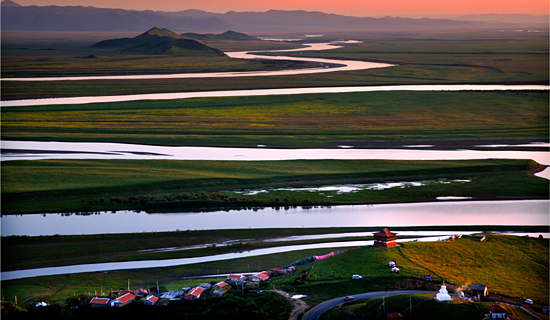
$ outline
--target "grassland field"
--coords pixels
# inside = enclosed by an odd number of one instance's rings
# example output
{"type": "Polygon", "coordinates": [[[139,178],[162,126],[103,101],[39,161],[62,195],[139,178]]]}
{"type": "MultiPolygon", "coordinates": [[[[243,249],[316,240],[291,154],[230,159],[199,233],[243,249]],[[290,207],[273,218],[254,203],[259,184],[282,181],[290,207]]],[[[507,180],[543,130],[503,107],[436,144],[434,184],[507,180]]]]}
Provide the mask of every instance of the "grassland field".
{"type": "Polygon", "coordinates": [[[484,139],[506,138],[521,143],[523,138],[537,138],[541,141],[548,141],[549,130],[548,105],[548,91],[441,92],[397,92],[313,94],[279,96],[275,99],[269,96],[226,98],[203,98],[160,101],[143,101],[74,105],[21,107],[2,108],[2,140],[75,141],[112,142],[163,145],[250,147],[265,145],[272,148],[334,148],[340,145],[351,145],[357,147],[389,147],[396,144],[437,144],[446,139],[446,148],[463,147],[468,139],[470,149],[484,139]]]}
{"type": "MultiPolygon", "coordinates": [[[[280,96],[276,102],[262,97],[155,101],[69,106],[2,108],[2,140],[104,141],[149,144],[251,147],[260,144],[289,148],[334,147],[342,145],[389,147],[415,141],[446,141],[446,147],[456,148],[466,141],[503,141],[520,143],[548,139],[548,92],[413,92],[280,96]]],[[[228,190],[313,185],[449,179],[465,179],[471,182],[339,195],[315,192],[271,193],[250,197],[231,194],[240,204],[283,205],[320,205],[428,201],[446,193],[478,199],[548,199],[548,182],[529,174],[542,168],[531,161],[514,160],[436,161],[432,162],[368,161],[293,161],[252,163],[228,162],[62,160],[2,162],[2,214],[137,209],[175,200],[169,197],[192,193],[209,197],[228,190]],[[145,196],[147,204],[129,200],[145,196]]],[[[29,98],[292,87],[467,83],[548,84],[548,34],[493,33],[465,34],[372,34],[352,37],[365,42],[340,49],[300,55],[397,63],[398,67],[317,75],[220,79],[128,80],[29,83],[2,81],[1,100],[29,98]]],[[[489,235],[487,243],[465,238],[454,242],[410,243],[388,250],[373,247],[350,248],[335,257],[298,268],[297,273],[273,279],[268,285],[309,296],[305,300],[311,305],[335,297],[367,291],[400,289],[426,274],[455,284],[484,283],[489,278],[489,290],[519,301],[529,297],[539,303],[548,304],[548,239],[489,235]],[[301,270],[308,270],[308,282],[299,286],[293,282],[301,270]],[[386,263],[395,259],[402,271],[399,275],[390,274],[386,263]],[[364,280],[352,282],[350,274],[363,274],[364,280]]],[[[247,234],[241,230],[203,232],[179,233],[52,237],[15,237],[2,239],[2,270],[95,261],[119,261],[204,255],[260,247],[253,243],[244,243],[228,248],[213,247],[187,252],[136,255],[136,249],[210,241],[247,234]],[[90,242],[104,246],[123,242],[122,252],[85,251],[90,242]]],[[[312,250],[176,267],[55,276],[2,281],[3,294],[9,302],[15,296],[25,305],[44,300],[65,305],[67,298],[126,287],[129,278],[136,287],[153,286],[158,280],[167,291],[216,279],[183,279],[188,276],[238,272],[282,266],[309,256],[327,254],[331,249],[312,250]]],[[[160,62],[176,72],[208,71],[202,58],[139,56],[115,57],[106,52],[89,52],[87,46],[103,35],[76,41],[75,35],[54,35],[44,42],[13,38],[2,45],[2,77],[21,75],[60,75],[71,69],[96,73],[163,73],[170,70],[154,67],[160,62]]],[[[212,70],[263,70],[301,66],[221,59],[211,62],[212,70]]],[[[226,43],[208,44],[223,50],[253,50],[298,47],[288,43],[226,43]]],[[[250,236],[259,239],[282,231],[252,230],[250,236]]]]}
{"type": "MultiPolygon", "coordinates": [[[[528,297],[541,304],[548,303],[548,239],[540,239],[512,236],[488,235],[486,242],[480,242],[468,237],[449,242],[407,242],[398,247],[389,249],[372,247],[362,247],[339,249],[344,252],[328,259],[301,266],[292,274],[273,278],[268,285],[290,292],[307,295],[305,301],[311,306],[336,297],[373,291],[412,289],[421,290],[429,286],[431,291],[445,280],[450,290],[472,283],[488,283],[489,291],[512,301],[521,301],[528,297]],[[401,274],[392,274],[387,266],[389,260],[396,261],[401,270],[401,274]],[[295,279],[300,276],[303,269],[308,272],[307,281],[302,284],[295,284],[295,279]],[[419,280],[426,274],[431,274],[433,281],[431,285],[419,280]],[[363,279],[359,281],[350,279],[352,274],[363,274],[363,279]]],[[[325,254],[334,250],[327,248],[199,264],[176,267],[114,271],[106,273],[94,273],[51,276],[3,281],[4,294],[10,302],[15,295],[23,306],[43,300],[64,304],[66,299],[76,295],[126,288],[129,278],[132,287],[156,287],[156,281],[167,290],[175,290],[188,285],[196,285],[209,279],[185,279],[185,276],[247,272],[281,266],[314,255],[325,254]]],[[[210,279],[216,281],[218,277],[214,276],[210,279]]]]}
{"type": "MultiPolygon", "coordinates": [[[[33,83],[2,81],[2,100],[14,99],[74,96],[135,94],[146,93],[225,90],[270,88],[413,84],[492,84],[497,83],[520,84],[548,84],[548,36],[544,33],[487,32],[469,33],[427,33],[417,34],[413,33],[393,34],[354,34],[327,36],[323,41],[346,37],[364,41],[364,43],[351,45],[341,49],[307,53],[297,55],[308,56],[388,62],[400,64],[396,67],[348,72],[339,72],[310,75],[270,77],[246,77],[226,79],[200,79],[142,80],[38,82],[33,83]]],[[[52,44],[37,41],[29,54],[22,51],[17,42],[3,51],[3,76],[19,74],[51,74],[66,72],[67,68],[82,69],[113,73],[162,73],[168,70],[154,69],[157,61],[172,67],[175,72],[194,72],[205,66],[201,59],[170,57],[130,57],[126,60],[104,55],[94,59],[75,59],[73,54],[69,56],[63,52],[77,49],[47,50],[52,44]],[[44,54],[49,61],[39,61],[44,54]]],[[[264,43],[223,42],[225,43],[206,43],[228,51],[297,47],[297,43],[284,43],[270,42],[264,43]]],[[[227,69],[262,69],[271,68],[260,62],[242,62],[221,60],[212,66],[227,69]]],[[[94,54],[81,43],[76,43],[81,57],[94,54]]]]}
{"type": "Polygon", "coordinates": [[[545,179],[534,176],[529,173],[542,168],[531,160],[415,161],[324,160],[304,161],[263,161],[255,162],[221,161],[119,160],[34,160],[30,161],[9,161],[2,164],[2,214],[62,212],[90,212],[129,209],[154,211],[165,210],[189,211],[207,207],[266,207],[387,203],[436,201],[436,197],[449,195],[467,197],[476,200],[547,199],[549,187],[545,179]],[[351,193],[279,190],[253,195],[245,195],[237,192],[249,189],[261,189],[348,184],[384,183],[389,182],[423,182],[422,186],[410,186],[380,190],[366,189],[351,193]]]}

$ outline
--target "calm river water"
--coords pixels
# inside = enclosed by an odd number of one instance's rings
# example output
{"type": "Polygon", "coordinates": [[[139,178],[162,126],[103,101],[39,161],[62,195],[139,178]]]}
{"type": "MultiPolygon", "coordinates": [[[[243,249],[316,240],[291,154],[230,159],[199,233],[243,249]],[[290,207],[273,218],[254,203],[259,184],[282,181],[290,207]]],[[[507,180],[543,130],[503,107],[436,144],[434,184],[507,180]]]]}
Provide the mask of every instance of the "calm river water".
{"type": "Polygon", "coordinates": [[[304,208],[263,208],[256,210],[239,210],[202,212],[152,213],[125,211],[119,211],[115,213],[105,212],[88,215],[69,215],[57,214],[8,216],[1,216],[2,236],[17,235],[52,235],[122,233],[186,230],[266,228],[291,228],[381,226],[415,226],[526,225],[549,225],[550,200],[521,200],[519,201],[447,201],[428,203],[387,204],[304,208]]]}

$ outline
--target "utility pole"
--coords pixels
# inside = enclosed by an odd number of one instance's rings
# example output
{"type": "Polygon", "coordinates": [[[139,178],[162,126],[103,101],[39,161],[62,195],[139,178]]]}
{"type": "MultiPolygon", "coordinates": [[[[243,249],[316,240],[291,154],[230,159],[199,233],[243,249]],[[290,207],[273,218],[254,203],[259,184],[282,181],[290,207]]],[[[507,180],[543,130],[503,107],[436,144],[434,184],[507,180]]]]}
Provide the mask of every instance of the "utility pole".
{"type": "Polygon", "coordinates": [[[383,295],[383,305],[382,303],[383,307],[383,314],[385,315],[386,314],[385,307],[385,298],[383,295]]]}
{"type": "Polygon", "coordinates": [[[412,297],[410,297],[410,315],[412,318],[412,297]]]}

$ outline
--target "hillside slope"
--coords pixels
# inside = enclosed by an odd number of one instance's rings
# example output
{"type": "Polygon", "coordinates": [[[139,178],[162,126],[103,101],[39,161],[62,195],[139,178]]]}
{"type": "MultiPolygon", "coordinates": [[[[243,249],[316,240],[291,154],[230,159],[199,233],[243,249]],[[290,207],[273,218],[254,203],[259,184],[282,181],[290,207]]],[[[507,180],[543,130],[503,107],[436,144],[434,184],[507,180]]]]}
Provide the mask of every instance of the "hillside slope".
{"type": "Polygon", "coordinates": [[[151,54],[169,54],[185,56],[224,56],[223,52],[217,49],[205,45],[193,39],[186,38],[178,34],[167,29],[161,29],[155,27],[140,35],[133,38],[110,39],[93,44],[91,47],[96,48],[110,48],[128,52],[151,54]]]}
{"type": "Polygon", "coordinates": [[[386,279],[388,284],[393,280],[397,281],[410,278],[423,279],[423,275],[431,275],[433,283],[437,285],[444,281],[466,289],[471,283],[488,284],[489,292],[520,299],[530,298],[541,303],[548,303],[549,291],[548,283],[549,279],[549,240],[515,236],[488,235],[486,241],[480,243],[474,236],[448,242],[406,242],[397,247],[388,248],[366,247],[357,248],[324,260],[316,261],[315,266],[309,275],[309,288],[304,288],[304,294],[310,295],[315,290],[329,283],[334,286],[336,282],[341,282],[340,286],[356,292],[348,292],[343,294],[357,294],[369,283],[376,283],[378,279],[386,279]],[[392,259],[400,269],[401,274],[391,274],[388,264],[392,259]],[[351,279],[352,274],[363,274],[363,281],[353,283],[351,279]]]}

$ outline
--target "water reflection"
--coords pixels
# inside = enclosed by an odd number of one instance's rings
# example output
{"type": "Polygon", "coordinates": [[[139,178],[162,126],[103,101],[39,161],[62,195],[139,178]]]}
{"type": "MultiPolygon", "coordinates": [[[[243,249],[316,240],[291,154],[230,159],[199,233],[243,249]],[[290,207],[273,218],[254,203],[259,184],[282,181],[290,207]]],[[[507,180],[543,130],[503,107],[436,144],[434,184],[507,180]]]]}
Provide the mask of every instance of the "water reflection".
{"type": "Polygon", "coordinates": [[[142,145],[113,143],[57,142],[18,141],[2,141],[2,161],[9,160],[73,159],[123,159],[166,160],[236,160],[240,161],[285,160],[344,159],[369,160],[461,160],[484,159],[531,159],[541,164],[550,165],[550,153],[545,151],[457,150],[428,150],[406,149],[286,149],[254,148],[183,147],[142,145]]]}
{"type": "Polygon", "coordinates": [[[546,200],[521,200],[519,201],[447,201],[443,202],[320,207],[256,208],[252,210],[221,210],[196,213],[169,213],[155,214],[140,212],[120,211],[115,214],[105,212],[98,214],[65,216],[61,214],[2,216],[1,221],[2,236],[27,235],[31,236],[52,235],[123,233],[187,230],[266,228],[293,228],[383,226],[444,226],[495,225],[549,225],[550,202],[546,200]]]}
{"type": "Polygon", "coordinates": [[[215,91],[143,94],[129,95],[80,97],[37,99],[5,101],[1,101],[1,107],[28,106],[50,105],[79,104],[148,100],[165,100],[195,98],[218,97],[234,97],[255,96],[278,95],[311,94],[334,93],[369,92],[384,91],[466,91],[470,90],[481,91],[530,90],[549,90],[550,86],[536,85],[397,85],[395,86],[373,86],[351,87],[322,87],[300,88],[266,89],[215,91]]]}

